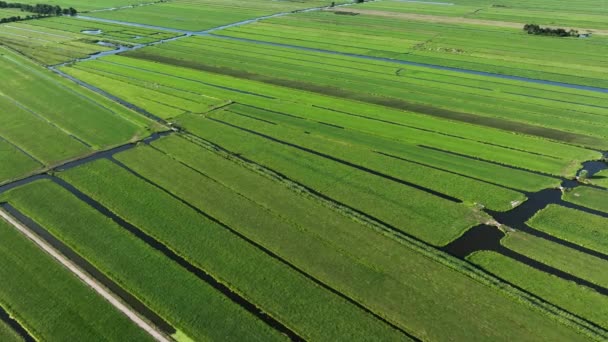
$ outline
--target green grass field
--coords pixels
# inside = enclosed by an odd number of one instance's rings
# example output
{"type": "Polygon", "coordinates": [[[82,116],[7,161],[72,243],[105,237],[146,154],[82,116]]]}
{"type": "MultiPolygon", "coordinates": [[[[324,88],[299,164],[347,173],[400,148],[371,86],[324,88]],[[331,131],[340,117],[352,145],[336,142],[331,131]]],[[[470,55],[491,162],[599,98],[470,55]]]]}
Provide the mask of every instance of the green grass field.
{"type": "Polygon", "coordinates": [[[608,219],[573,209],[563,207],[556,205],[551,205],[536,214],[528,223],[532,227],[546,232],[557,237],[561,238],[585,247],[590,248],[608,255],[608,232],[604,229],[608,224],[608,219]]]}
{"type": "Polygon", "coordinates": [[[566,201],[581,205],[590,208],[608,213],[608,190],[598,189],[589,187],[585,187],[581,186],[576,188],[571,191],[565,193],[563,197],[566,201]]]}
{"type": "Polygon", "coordinates": [[[40,181],[12,191],[4,195],[12,205],[36,221],[42,226],[128,291],[139,298],[152,309],[178,329],[177,335],[184,335],[195,340],[232,339],[244,338],[264,341],[281,339],[279,335],[250,314],[224,297],[215,289],[205,283],[141,241],[113,222],[51,181],[40,181]],[[179,291],[170,291],[177,282],[179,286],[179,291]],[[86,229],[83,229],[82,222],[87,222],[86,229]]]}
{"type": "Polygon", "coordinates": [[[501,240],[501,244],[514,251],[550,266],[591,282],[604,287],[608,287],[608,275],[602,271],[607,265],[607,261],[598,258],[541,238],[522,232],[510,232],[505,238],[501,240]]]}
{"type": "Polygon", "coordinates": [[[532,268],[495,252],[481,251],[469,256],[468,259],[500,277],[509,281],[558,305],[599,325],[604,327],[608,326],[607,297],[588,288],[532,268]]]}
{"type": "MultiPolygon", "coordinates": [[[[77,8],[80,16],[59,16],[0,24],[0,207],[13,208],[95,268],[93,275],[114,282],[110,290],[125,295],[127,306],[176,341],[246,340],[425,341],[605,341],[608,335],[606,255],[608,251],[607,187],[606,169],[573,186],[582,169],[596,170],[608,147],[608,7],[602,1],[496,0],[387,0],[363,2],[315,0],[137,0],[51,0],[42,3],[77,8]],[[556,28],[575,29],[591,36],[559,38],[550,35],[556,28]],[[538,24],[553,31],[524,32],[523,24],[538,24]]],[[[37,340],[138,341],[152,338],[29,240],[0,220],[0,304],[37,340]]],[[[0,342],[22,339],[0,319],[0,342]]],[[[0,17],[15,14],[14,10],[0,9],[0,17]]]]}
{"type": "MultiPolygon", "coordinates": [[[[110,19],[185,30],[200,31],[238,22],[262,16],[310,8],[329,6],[332,1],[316,0],[304,0],[298,1],[292,0],[272,2],[261,0],[248,1],[246,4],[233,0],[178,0],[155,6],[145,6],[115,11],[91,13],[90,15],[99,18],[110,19]]],[[[335,1],[341,3],[347,1],[335,1]]]]}
{"type": "Polygon", "coordinates": [[[3,280],[0,289],[0,304],[35,338],[41,340],[116,340],[125,339],[141,341],[152,340],[148,335],[137,327],[122,314],[115,310],[111,305],[82,283],[71,273],[52,259],[5,221],[0,220],[0,274],[3,280]]]}
{"type": "Polygon", "coordinates": [[[334,51],[381,57],[502,74],[570,83],[606,87],[607,63],[602,57],[606,52],[606,36],[596,36],[587,39],[546,37],[529,35],[520,28],[508,28],[488,26],[477,26],[465,23],[437,23],[363,14],[355,16],[337,15],[333,12],[315,12],[273,19],[244,26],[229,28],[218,33],[227,36],[334,51]],[[558,57],[550,60],[543,57],[548,54],[558,57]]]}

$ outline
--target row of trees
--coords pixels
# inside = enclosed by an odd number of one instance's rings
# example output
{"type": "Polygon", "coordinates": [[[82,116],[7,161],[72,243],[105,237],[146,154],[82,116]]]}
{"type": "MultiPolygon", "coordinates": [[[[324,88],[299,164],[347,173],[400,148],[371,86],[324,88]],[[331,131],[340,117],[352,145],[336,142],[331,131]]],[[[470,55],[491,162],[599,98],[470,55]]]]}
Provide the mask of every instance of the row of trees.
{"type": "Polygon", "coordinates": [[[69,8],[61,8],[60,6],[56,6],[44,4],[39,4],[33,5],[18,3],[9,3],[4,1],[0,1],[0,9],[5,8],[12,8],[19,9],[24,12],[34,13],[29,15],[23,16],[14,16],[6,18],[1,18],[0,23],[14,22],[17,21],[34,19],[51,16],[55,16],[68,15],[73,16],[77,14],[77,10],[71,7],[69,8]]]}
{"type": "Polygon", "coordinates": [[[578,31],[572,29],[568,31],[562,28],[558,28],[554,29],[546,27],[544,28],[538,25],[534,24],[526,24],[523,29],[529,34],[540,35],[550,36],[569,37],[578,37],[579,35],[578,31]]]}

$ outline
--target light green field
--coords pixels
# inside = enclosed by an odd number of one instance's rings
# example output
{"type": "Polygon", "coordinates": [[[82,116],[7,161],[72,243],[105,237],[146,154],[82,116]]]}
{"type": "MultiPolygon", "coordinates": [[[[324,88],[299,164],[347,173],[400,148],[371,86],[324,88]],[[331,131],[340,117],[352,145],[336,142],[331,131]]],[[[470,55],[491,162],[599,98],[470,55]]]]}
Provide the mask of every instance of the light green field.
{"type": "MultiPolygon", "coordinates": [[[[114,105],[106,106],[98,101],[97,95],[91,95],[89,91],[61,78],[18,55],[6,49],[0,49],[0,71],[5,79],[0,85],[0,92],[3,101],[12,106],[17,106],[23,111],[29,112],[30,118],[24,120],[34,120],[36,125],[41,125],[52,134],[65,134],[72,136],[92,149],[100,149],[108,146],[119,145],[131,140],[147,136],[152,125],[150,121],[145,120],[123,107],[118,107],[114,105]],[[48,127],[47,123],[52,123],[52,127],[48,127]]],[[[53,159],[59,156],[64,159],[67,152],[82,151],[87,149],[78,145],[70,151],[69,145],[64,143],[66,139],[55,139],[51,136],[45,142],[51,146],[40,154],[45,154],[44,159],[53,159]]],[[[10,123],[11,130],[25,130],[26,121],[18,123],[10,123]]],[[[24,133],[20,133],[18,138],[23,138],[24,133]]],[[[31,125],[29,129],[36,127],[31,125]]]]}
{"type": "Polygon", "coordinates": [[[608,288],[608,274],[602,271],[608,266],[608,262],[599,258],[578,251],[561,245],[557,243],[522,232],[518,231],[509,233],[501,241],[502,245],[516,252],[573,275],[604,287],[608,288]]]}
{"type": "Polygon", "coordinates": [[[229,28],[216,33],[221,35],[335,51],[380,57],[480,71],[600,87],[608,87],[608,65],[603,57],[608,51],[606,47],[607,37],[598,35],[588,39],[548,37],[529,35],[521,29],[451,23],[437,23],[368,15],[337,15],[332,12],[314,12],[266,20],[248,25],[229,28]],[[546,55],[553,55],[555,59],[546,60],[546,55]]]}
{"type": "Polygon", "coordinates": [[[583,186],[579,186],[570,191],[565,193],[563,197],[566,201],[581,205],[590,208],[608,213],[608,190],[599,189],[588,187],[583,186]]]}
{"type": "Polygon", "coordinates": [[[12,144],[8,142],[3,138],[0,138],[0,159],[2,162],[2,168],[0,168],[0,184],[19,177],[20,176],[30,173],[41,167],[41,164],[18,149],[12,144]]]}
{"type": "Polygon", "coordinates": [[[487,251],[480,251],[466,258],[469,260],[496,275],[526,290],[531,292],[556,305],[604,327],[608,327],[608,298],[601,294],[591,289],[535,269],[498,253],[487,251]]]}
{"type": "Polygon", "coordinates": [[[528,223],[533,228],[538,229],[555,236],[585,247],[598,251],[608,255],[608,230],[604,229],[608,226],[608,219],[603,217],[590,214],[584,212],[555,205],[550,205],[536,214],[528,223]]]}
{"type": "MultiPolygon", "coordinates": [[[[330,96],[220,74],[157,63],[145,60],[113,56],[99,61],[80,64],[73,68],[63,68],[65,72],[83,77],[103,71],[121,75],[135,82],[158,84],[160,86],[217,98],[228,99],[253,106],[272,109],[281,112],[286,112],[317,122],[322,122],[411,144],[426,146],[527,169],[559,175],[573,176],[580,166],[578,162],[599,157],[599,153],[549,141],[489,128],[451,121],[449,125],[441,118],[330,96]],[[281,100],[272,101],[269,97],[281,100]]],[[[117,91],[100,80],[95,85],[110,92],[117,91]]],[[[159,110],[153,114],[163,115],[159,110]]]]}
{"type": "Polygon", "coordinates": [[[422,2],[409,2],[390,0],[383,0],[359,5],[360,8],[391,12],[414,13],[443,16],[455,16],[464,18],[492,20],[520,23],[534,23],[562,27],[570,27],[594,29],[603,29],[608,28],[604,17],[608,14],[608,7],[603,1],[589,0],[580,0],[575,2],[563,1],[558,2],[549,0],[512,0],[500,2],[492,0],[446,0],[436,1],[436,3],[442,3],[446,5],[433,4],[433,0],[426,4],[422,2]]]}
{"type": "Polygon", "coordinates": [[[4,221],[0,219],[0,275],[2,282],[0,289],[0,305],[38,340],[70,341],[77,340],[114,340],[153,341],[151,337],[79,280],[75,276],[4,221]]]}
{"type": "MultiPolygon", "coordinates": [[[[297,1],[291,0],[270,2],[265,0],[255,0],[244,3],[234,0],[176,0],[168,3],[125,9],[117,11],[100,12],[88,14],[94,17],[167,27],[186,30],[199,31],[218,27],[262,16],[310,8],[330,6],[331,1],[317,0],[307,0],[297,1]]],[[[335,1],[341,3],[346,1],[335,1]]]]}
{"type": "Polygon", "coordinates": [[[218,291],[129,233],[124,229],[56,184],[46,180],[13,190],[3,195],[12,205],[39,224],[129,292],[141,300],[183,334],[195,340],[246,339],[264,341],[281,340],[281,336],[261,321],[225,297],[218,291]],[[82,222],[87,222],[87,229],[82,229],[82,222]],[[175,283],[179,283],[179,291],[174,288],[175,283]]]}
{"type": "Polygon", "coordinates": [[[60,176],[157,240],[235,291],[306,339],[329,338],[339,340],[348,340],[369,336],[390,340],[401,340],[404,335],[337,295],[319,286],[308,278],[233,233],[227,228],[204,216],[168,194],[107,160],[101,160],[64,172],[60,176]]]}
{"type": "Polygon", "coordinates": [[[85,58],[100,52],[113,50],[115,48],[98,44],[99,41],[120,45],[144,44],[176,36],[174,34],[154,31],[149,29],[135,28],[118,25],[97,23],[70,17],[55,17],[0,25],[0,43],[31,58],[44,65],[53,65],[68,62],[72,60],[85,58]],[[101,34],[87,34],[81,32],[88,30],[101,30],[101,34]]]}
{"type": "Polygon", "coordinates": [[[608,170],[604,170],[599,172],[589,179],[591,183],[608,189],[608,170]]]}
{"type": "Polygon", "coordinates": [[[176,65],[286,87],[390,107],[448,119],[472,123],[592,147],[607,148],[605,138],[608,126],[608,111],[600,102],[608,99],[604,93],[571,101],[565,101],[556,94],[570,91],[575,98],[579,92],[543,86],[538,87],[519,81],[519,87],[497,85],[495,79],[486,77],[469,79],[457,76],[456,72],[449,72],[415,68],[385,61],[370,61],[352,57],[338,57],[311,52],[302,53],[295,49],[262,46],[251,43],[228,41],[216,38],[202,38],[196,37],[128,53],[130,57],[176,65]],[[235,49],[248,51],[238,55],[231,53],[235,49]],[[536,88],[533,94],[528,92],[528,88],[536,88]]]}

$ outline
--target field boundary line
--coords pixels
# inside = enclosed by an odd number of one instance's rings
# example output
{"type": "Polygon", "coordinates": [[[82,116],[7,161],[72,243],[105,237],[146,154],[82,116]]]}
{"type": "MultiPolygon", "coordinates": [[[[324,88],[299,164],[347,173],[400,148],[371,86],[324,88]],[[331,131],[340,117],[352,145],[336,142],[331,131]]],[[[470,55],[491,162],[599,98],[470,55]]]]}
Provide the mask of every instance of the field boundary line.
{"type": "Polygon", "coordinates": [[[54,259],[61,264],[88,286],[112,305],[116,309],[125,315],[135,324],[145,331],[157,341],[162,342],[171,342],[172,340],[164,336],[158,329],[147,322],[131,309],[123,303],[111,293],[89,276],[77,266],[50,245],[30,231],[30,229],[9,215],[4,209],[0,209],[0,217],[15,228],[18,231],[35,244],[43,251],[50,255],[54,259]]]}

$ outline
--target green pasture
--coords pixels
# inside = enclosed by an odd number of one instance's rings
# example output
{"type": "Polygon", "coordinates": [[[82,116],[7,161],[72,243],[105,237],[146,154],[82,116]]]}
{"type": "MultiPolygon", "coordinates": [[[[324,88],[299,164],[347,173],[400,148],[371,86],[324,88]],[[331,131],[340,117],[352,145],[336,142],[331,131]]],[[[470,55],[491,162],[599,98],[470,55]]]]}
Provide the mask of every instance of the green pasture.
{"type": "Polygon", "coordinates": [[[372,336],[390,340],[404,339],[402,334],[335,294],[319,286],[303,275],[233,233],[228,229],[204,216],[170,195],[109,161],[101,160],[61,174],[65,179],[165,245],[234,290],[306,339],[325,338],[340,340],[360,339],[364,336],[372,336]]]}
{"type": "Polygon", "coordinates": [[[238,339],[242,338],[265,341],[282,339],[279,334],[250,314],[209,285],[146,244],[112,221],[53,182],[44,180],[11,191],[3,195],[12,205],[34,220],[76,252],[174,326],[183,335],[195,340],[238,339]],[[86,229],[82,226],[82,222],[86,222],[86,229]]]}
{"type": "Polygon", "coordinates": [[[579,186],[565,193],[563,197],[566,201],[581,205],[590,208],[608,213],[608,190],[600,189],[584,186],[579,186]]]}
{"type": "Polygon", "coordinates": [[[520,231],[506,233],[506,237],[501,240],[502,245],[516,252],[545,264],[596,284],[604,287],[608,287],[608,275],[603,271],[608,265],[607,261],[545,239],[534,236],[520,231]]]}
{"type": "Polygon", "coordinates": [[[608,255],[608,231],[604,228],[608,226],[608,219],[603,217],[590,214],[577,210],[555,205],[550,205],[536,214],[528,223],[531,227],[582,246],[592,249],[608,255]]]}
{"type": "Polygon", "coordinates": [[[2,279],[0,290],[0,305],[26,329],[36,340],[115,340],[152,341],[151,337],[108,303],[66,269],[41,250],[14,228],[4,221],[0,220],[0,275],[2,279]]]}
{"type": "Polygon", "coordinates": [[[562,308],[591,321],[600,326],[608,327],[608,298],[592,289],[538,270],[498,253],[489,251],[480,251],[470,255],[467,259],[494,274],[526,290],[531,292],[552,303],[562,308]]]}

